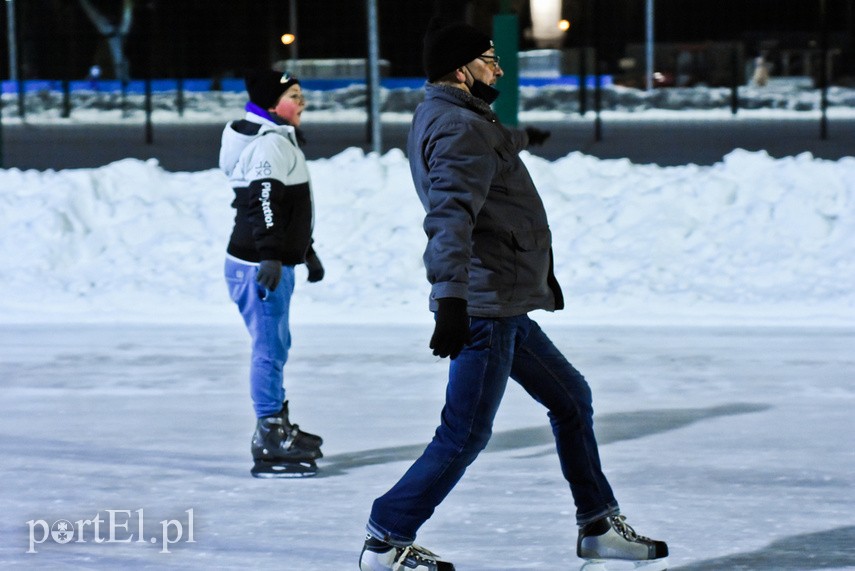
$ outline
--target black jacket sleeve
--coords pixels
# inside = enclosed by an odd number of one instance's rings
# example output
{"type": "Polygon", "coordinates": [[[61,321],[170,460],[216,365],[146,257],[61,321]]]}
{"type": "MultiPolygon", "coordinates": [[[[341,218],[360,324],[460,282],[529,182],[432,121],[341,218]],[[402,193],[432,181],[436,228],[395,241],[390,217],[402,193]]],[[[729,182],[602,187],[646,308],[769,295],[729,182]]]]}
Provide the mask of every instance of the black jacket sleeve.
{"type": "Polygon", "coordinates": [[[304,262],[307,249],[311,243],[312,225],[312,207],[309,183],[286,185],[274,178],[252,180],[249,187],[249,203],[248,214],[254,241],[261,260],[276,259],[287,265],[296,265],[304,262]]]}

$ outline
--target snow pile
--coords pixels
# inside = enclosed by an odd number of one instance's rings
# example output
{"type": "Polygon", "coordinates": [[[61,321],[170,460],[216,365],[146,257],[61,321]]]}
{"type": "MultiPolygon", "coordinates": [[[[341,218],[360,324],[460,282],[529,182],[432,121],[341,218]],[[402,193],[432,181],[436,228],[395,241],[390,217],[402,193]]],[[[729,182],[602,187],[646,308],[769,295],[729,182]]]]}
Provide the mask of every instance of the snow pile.
{"type": "Polygon", "coordinates": [[[626,160],[602,160],[575,153],[550,165],[532,156],[527,162],[542,162],[531,169],[546,203],[554,233],[559,278],[580,305],[621,305],[637,316],[658,304],[661,319],[686,310],[712,318],[722,311],[732,318],[788,318],[780,313],[824,306],[852,314],[855,303],[852,286],[855,275],[855,157],[834,162],[815,159],[809,154],[777,160],[764,153],[736,150],[711,168],[692,165],[664,168],[653,165],[635,165],[626,160]]]}
{"type": "MultiPolygon", "coordinates": [[[[635,165],[625,160],[601,160],[575,152],[553,163],[524,153],[525,160],[547,206],[554,237],[557,274],[569,303],[560,319],[655,323],[787,322],[842,323],[855,315],[855,158],[821,161],[806,154],[777,161],[764,153],[734,152],[712,167],[635,165]]],[[[100,168],[59,171],[0,170],[0,319],[7,321],[220,321],[237,319],[222,280],[223,253],[232,226],[231,190],[221,172],[168,173],[155,162],[126,159],[100,168]]],[[[408,321],[425,319],[428,289],[421,260],[425,239],[421,227],[423,213],[413,190],[406,159],[398,149],[378,157],[352,148],[332,158],[309,162],[316,203],[316,248],[327,270],[324,282],[307,285],[303,268],[299,269],[294,308],[295,321],[334,320],[408,321]]]]}

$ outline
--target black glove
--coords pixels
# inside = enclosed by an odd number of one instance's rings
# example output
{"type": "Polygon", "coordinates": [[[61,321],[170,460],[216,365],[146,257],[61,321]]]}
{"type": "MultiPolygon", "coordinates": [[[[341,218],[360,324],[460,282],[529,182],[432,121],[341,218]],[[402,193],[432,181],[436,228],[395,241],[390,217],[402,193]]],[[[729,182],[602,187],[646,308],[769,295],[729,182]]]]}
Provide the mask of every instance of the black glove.
{"type": "Polygon", "coordinates": [[[282,262],[278,260],[264,260],[259,263],[256,279],[255,281],[270,291],[274,291],[280,282],[282,273],[282,262]]]}
{"type": "Polygon", "coordinates": [[[526,133],[527,133],[529,141],[528,146],[539,146],[543,144],[551,135],[551,131],[547,130],[543,130],[533,127],[529,126],[524,128],[526,133]]]}
{"type": "Polygon", "coordinates": [[[310,248],[307,253],[305,263],[308,270],[308,282],[314,283],[322,280],[325,274],[325,272],[322,264],[314,250],[310,248]]]}
{"type": "Polygon", "coordinates": [[[467,309],[467,301],[459,298],[442,298],[437,300],[439,305],[436,315],[436,323],[434,332],[430,342],[430,348],[433,349],[433,354],[443,358],[449,356],[453,359],[457,357],[465,345],[469,343],[471,339],[467,309]]]}

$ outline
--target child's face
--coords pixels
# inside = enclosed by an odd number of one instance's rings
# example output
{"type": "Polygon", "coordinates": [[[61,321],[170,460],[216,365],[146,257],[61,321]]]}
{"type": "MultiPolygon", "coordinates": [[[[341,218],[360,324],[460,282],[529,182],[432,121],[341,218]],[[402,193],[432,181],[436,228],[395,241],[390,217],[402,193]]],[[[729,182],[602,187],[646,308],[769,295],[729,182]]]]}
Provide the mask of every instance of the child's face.
{"type": "Polygon", "coordinates": [[[300,85],[296,84],[288,88],[280,97],[276,104],[271,110],[278,116],[286,120],[295,127],[300,125],[301,115],[305,107],[305,100],[300,85]]]}

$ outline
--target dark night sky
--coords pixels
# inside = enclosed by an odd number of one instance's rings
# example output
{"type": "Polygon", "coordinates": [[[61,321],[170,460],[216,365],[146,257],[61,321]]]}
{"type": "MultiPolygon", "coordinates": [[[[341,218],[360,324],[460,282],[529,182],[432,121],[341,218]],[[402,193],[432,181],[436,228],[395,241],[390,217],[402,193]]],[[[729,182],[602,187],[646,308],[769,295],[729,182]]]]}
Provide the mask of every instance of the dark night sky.
{"type": "MultiPolygon", "coordinates": [[[[290,30],[287,0],[136,0],[135,21],[127,46],[132,76],[142,77],[150,54],[154,77],[210,77],[235,74],[245,67],[266,65],[273,59],[285,59],[289,53],[278,42],[279,35],[290,30]]],[[[729,41],[744,39],[749,32],[800,32],[816,34],[819,27],[819,0],[656,0],[656,36],[659,41],[699,42],[708,40],[729,41]]],[[[108,65],[106,46],[80,8],[78,0],[17,0],[19,48],[24,77],[42,78],[83,77],[94,62],[108,65]]],[[[364,57],[367,53],[365,0],[298,0],[299,54],[301,58],[364,57]]],[[[381,57],[390,60],[392,76],[420,76],[421,36],[438,3],[461,7],[463,0],[378,0],[380,17],[381,57]]],[[[626,42],[641,42],[644,35],[644,0],[592,0],[601,11],[604,46],[610,58],[619,58],[626,42]]],[[[584,0],[564,0],[565,15],[575,23],[564,44],[570,47],[584,44],[587,31],[581,10],[584,0]]],[[[853,0],[826,0],[832,30],[851,30],[853,0]]],[[[3,32],[0,76],[8,78],[5,8],[0,16],[3,32]]],[[[101,10],[117,12],[121,0],[92,0],[101,10]]],[[[851,34],[845,41],[851,51],[851,34]]]]}

